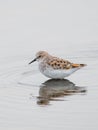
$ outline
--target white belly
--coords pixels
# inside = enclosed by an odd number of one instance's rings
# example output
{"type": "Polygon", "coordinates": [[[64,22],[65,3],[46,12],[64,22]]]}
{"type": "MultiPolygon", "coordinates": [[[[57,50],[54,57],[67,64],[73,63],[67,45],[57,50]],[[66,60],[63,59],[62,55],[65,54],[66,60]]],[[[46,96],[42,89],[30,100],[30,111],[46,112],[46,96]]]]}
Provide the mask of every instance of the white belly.
{"type": "Polygon", "coordinates": [[[53,79],[62,79],[68,76],[79,69],[80,68],[75,68],[67,70],[61,70],[59,69],[57,70],[49,68],[47,68],[43,70],[40,69],[41,73],[42,73],[46,76],[53,79]]]}

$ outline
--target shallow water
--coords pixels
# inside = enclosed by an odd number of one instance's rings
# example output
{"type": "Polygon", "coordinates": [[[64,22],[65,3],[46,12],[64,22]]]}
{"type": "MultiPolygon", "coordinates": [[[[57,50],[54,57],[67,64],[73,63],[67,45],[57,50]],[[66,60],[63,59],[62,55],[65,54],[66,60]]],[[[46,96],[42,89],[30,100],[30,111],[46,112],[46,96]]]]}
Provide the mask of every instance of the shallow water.
{"type": "Polygon", "coordinates": [[[74,1],[69,2],[63,1],[59,3],[54,0],[45,2],[44,0],[35,2],[31,0],[26,1],[20,0],[14,1],[10,0],[6,5],[6,2],[0,1],[0,32],[1,36],[0,41],[0,129],[9,130],[13,129],[24,130],[30,129],[41,130],[45,129],[50,130],[97,130],[98,128],[98,93],[97,95],[98,87],[98,27],[97,29],[98,18],[97,11],[98,13],[97,4],[97,0],[95,3],[90,1],[87,3],[83,1],[79,3],[78,1],[74,1]],[[84,63],[88,65],[80,70],[79,70],[64,80],[50,80],[46,77],[41,74],[38,69],[37,63],[30,65],[27,64],[34,58],[35,53],[40,50],[45,50],[54,55],[59,57],[64,58],[76,63],[84,63]]]}
{"type": "MultiPolygon", "coordinates": [[[[40,73],[37,68],[37,63],[30,65],[26,64],[31,60],[28,55],[24,57],[25,56],[10,57],[10,59],[1,59],[2,61],[0,69],[0,122],[0,126],[3,129],[13,128],[24,129],[24,128],[31,129],[31,128],[36,129],[62,129],[69,129],[67,130],[76,129],[92,129],[96,130],[98,126],[97,122],[98,118],[98,106],[97,104],[98,100],[98,96],[97,92],[98,88],[98,83],[97,78],[98,72],[97,67],[98,61],[98,57],[97,59],[98,53],[97,48],[90,49],[86,50],[75,51],[74,55],[68,55],[68,58],[72,61],[77,61],[83,63],[87,63],[88,66],[78,71],[71,76],[64,80],[49,80],[40,73]]],[[[61,54],[64,58],[66,56],[61,54]]],[[[60,50],[59,53],[60,55],[60,50]]]]}

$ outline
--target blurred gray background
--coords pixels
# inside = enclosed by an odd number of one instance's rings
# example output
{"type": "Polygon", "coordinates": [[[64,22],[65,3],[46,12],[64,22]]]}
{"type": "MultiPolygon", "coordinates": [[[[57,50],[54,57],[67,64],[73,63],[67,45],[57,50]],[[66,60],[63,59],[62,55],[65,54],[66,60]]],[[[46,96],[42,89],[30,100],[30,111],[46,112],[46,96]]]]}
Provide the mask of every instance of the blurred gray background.
{"type": "Polygon", "coordinates": [[[97,43],[98,39],[98,1],[96,0],[0,0],[0,53],[3,54],[7,55],[9,54],[14,55],[17,50],[21,55],[21,53],[30,52],[34,50],[34,53],[39,50],[43,50],[54,51],[56,48],[61,49],[65,47],[66,52],[69,47],[69,49],[73,49],[81,45],[97,43]]]}

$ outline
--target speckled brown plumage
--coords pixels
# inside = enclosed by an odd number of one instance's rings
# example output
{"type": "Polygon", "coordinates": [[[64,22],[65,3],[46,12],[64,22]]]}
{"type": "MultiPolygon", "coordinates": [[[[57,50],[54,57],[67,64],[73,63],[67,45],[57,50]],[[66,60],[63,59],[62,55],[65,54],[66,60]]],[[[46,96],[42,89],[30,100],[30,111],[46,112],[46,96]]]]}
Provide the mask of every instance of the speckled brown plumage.
{"type": "Polygon", "coordinates": [[[72,68],[72,63],[66,60],[61,59],[53,57],[52,60],[50,60],[46,63],[50,66],[54,68],[52,69],[68,69],[72,68]]]}

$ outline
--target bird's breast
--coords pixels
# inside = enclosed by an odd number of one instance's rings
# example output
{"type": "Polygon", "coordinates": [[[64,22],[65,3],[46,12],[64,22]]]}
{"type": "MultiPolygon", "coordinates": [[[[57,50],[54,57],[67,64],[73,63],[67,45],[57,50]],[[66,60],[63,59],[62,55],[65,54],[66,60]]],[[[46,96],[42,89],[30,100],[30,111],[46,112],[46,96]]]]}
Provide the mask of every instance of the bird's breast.
{"type": "Polygon", "coordinates": [[[40,62],[39,65],[39,69],[42,73],[43,72],[46,70],[46,64],[44,62],[40,62]]]}

